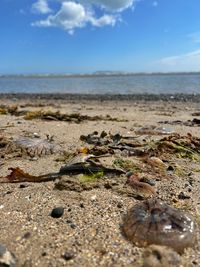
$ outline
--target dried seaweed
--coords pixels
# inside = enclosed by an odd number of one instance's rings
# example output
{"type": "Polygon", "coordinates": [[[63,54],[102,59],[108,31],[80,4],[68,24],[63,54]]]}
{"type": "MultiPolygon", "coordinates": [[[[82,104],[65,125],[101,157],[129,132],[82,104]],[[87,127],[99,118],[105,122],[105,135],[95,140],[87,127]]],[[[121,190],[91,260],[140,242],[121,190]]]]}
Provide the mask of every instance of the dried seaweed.
{"type": "Polygon", "coordinates": [[[61,121],[65,121],[79,123],[83,121],[97,121],[101,120],[108,121],[126,121],[123,119],[113,118],[109,115],[103,116],[97,116],[82,115],[78,113],[67,114],[63,114],[59,112],[61,111],[50,111],[41,110],[37,111],[30,111],[25,114],[24,119],[28,120],[37,119],[48,120],[61,121]]]}
{"type": "Polygon", "coordinates": [[[59,177],[59,174],[57,173],[51,173],[43,175],[37,176],[30,175],[29,173],[25,173],[23,170],[18,167],[16,168],[9,168],[10,171],[11,169],[11,173],[5,177],[0,177],[0,183],[12,183],[29,182],[44,182],[54,180],[59,177]]]}
{"type": "Polygon", "coordinates": [[[181,136],[177,134],[176,135],[172,135],[166,138],[162,139],[156,143],[157,148],[153,151],[158,155],[160,155],[164,153],[173,154],[175,153],[177,157],[182,158],[187,158],[193,161],[195,161],[200,162],[200,138],[194,137],[190,134],[186,136],[181,136]]]}
{"type": "Polygon", "coordinates": [[[196,127],[194,126],[199,127],[200,125],[200,119],[196,118],[194,118],[191,120],[184,121],[180,120],[168,121],[169,120],[165,121],[159,121],[158,123],[162,124],[177,125],[183,125],[185,126],[196,127]]]}
{"type": "Polygon", "coordinates": [[[113,165],[123,169],[126,171],[133,171],[133,172],[137,171],[141,171],[141,167],[137,164],[131,160],[128,159],[118,158],[113,161],[113,165]]]}
{"type": "Polygon", "coordinates": [[[27,111],[19,110],[19,109],[18,105],[6,106],[8,105],[0,105],[0,115],[5,115],[9,114],[15,116],[20,116],[25,114],[26,112],[27,111]]]}
{"type": "Polygon", "coordinates": [[[101,163],[98,158],[103,156],[99,156],[80,154],[76,156],[69,162],[65,166],[61,167],[60,172],[61,174],[74,173],[87,173],[104,172],[106,173],[109,172],[121,174],[119,173],[125,173],[125,171],[119,168],[110,166],[106,166],[101,163]]]}
{"type": "Polygon", "coordinates": [[[142,182],[141,180],[142,178],[138,175],[140,174],[136,173],[132,175],[129,175],[127,179],[127,184],[131,186],[137,193],[142,194],[147,197],[151,196],[155,194],[155,190],[151,185],[146,182],[142,182]]]}

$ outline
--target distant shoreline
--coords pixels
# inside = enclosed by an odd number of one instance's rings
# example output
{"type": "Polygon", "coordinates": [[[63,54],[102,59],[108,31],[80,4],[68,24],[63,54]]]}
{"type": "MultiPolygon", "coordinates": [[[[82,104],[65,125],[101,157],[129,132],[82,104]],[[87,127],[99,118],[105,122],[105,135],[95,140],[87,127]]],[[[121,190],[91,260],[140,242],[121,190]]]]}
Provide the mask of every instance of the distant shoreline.
{"type": "Polygon", "coordinates": [[[200,101],[200,93],[198,94],[74,94],[64,93],[66,94],[60,93],[43,93],[39,94],[29,93],[0,93],[0,99],[10,100],[14,101],[21,100],[55,100],[78,101],[92,101],[90,100],[97,101],[132,101],[130,102],[139,101],[163,101],[170,102],[168,101],[175,102],[194,102],[199,103],[200,101]]]}
{"type": "Polygon", "coordinates": [[[93,78],[100,77],[108,77],[135,76],[159,76],[178,75],[200,75],[200,72],[155,72],[151,73],[141,72],[135,73],[117,72],[97,72],[97,73],[69,74],[0,74],[0,79],[3,78],[28,78],[26,79],[32,78],[36,78],[40,79],[47,78],[90,78],[95,77],[93,78]]]}

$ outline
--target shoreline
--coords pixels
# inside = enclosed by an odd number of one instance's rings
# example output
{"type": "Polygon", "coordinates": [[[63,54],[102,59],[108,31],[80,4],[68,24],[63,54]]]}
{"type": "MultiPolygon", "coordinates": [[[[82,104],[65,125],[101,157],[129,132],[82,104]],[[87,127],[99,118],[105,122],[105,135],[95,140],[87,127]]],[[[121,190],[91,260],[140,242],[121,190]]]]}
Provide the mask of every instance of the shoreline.
{"type": "Polygon", "coordinates": [[[58,100],[79,101],[83,100],[106,101],[159,101],[170,102],[168,101],[175,102],[194,102],[199,103],[200,101],[200,94],[144,94],[82,94],[76,93],[78,94],[64,93],[9,93],[0,93],[0,99],[11,100],[27,100],[31,99],[38,100],[58,100]]]}

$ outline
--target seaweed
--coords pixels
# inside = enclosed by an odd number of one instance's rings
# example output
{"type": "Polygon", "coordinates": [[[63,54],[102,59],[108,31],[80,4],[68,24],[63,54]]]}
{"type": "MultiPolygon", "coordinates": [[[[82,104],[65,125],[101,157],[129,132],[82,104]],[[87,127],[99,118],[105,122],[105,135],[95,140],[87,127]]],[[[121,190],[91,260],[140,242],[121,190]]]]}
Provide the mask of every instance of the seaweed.
{"type": "Polygon", "coordinates": [[[97,116],[82,115],[78,113],[67,114],[63,114],[59,112],[61,111],[51,111],[39,110],[37,111],[30,111],[25,114],[24,119],[28,120],[39,119],[45,120],[64,121],[70,122],[79,123],[83,121],[97,121],[101,120],[108,121],[118,121],[116,122],[125,121],[124,119],[113,118],[109,115],[104,116],[100,116],[96,115],[97,116]]]}
{"type": "Polygon", "coordinates": [[[138,173],[134,173],[136,174],[128,174],[127,182],[126,183],[130,186],[138,193],[143,195],[147,197],[151,196],[155,194],[155,190],[151,185],[147,183],[149,181],[147,180],[144,182],[140,181],[142,180],[138,173]]]}
{"type": "Polygon", "coordinates": [[[79,179],[79,180],[81,183],[90,182],[96,181],[98,179],[103,177],[104,176],[104,172],[103,171],[99,171],[99,172],[88,174],[82,174],[79,179]]]}
{"type": "Polygon", "coordinates": [[[113,166],[116,166],[121,168],[125,170],[126,171],[133,171],[133,172],[137,171],[141,171],[141,168],[132,161],[127,159],[119,158],[115,159],[113,162],[113,166]]]}
{"type": "Polygon", "coordinates": [[[5,177],[0,177],[0,183],[12,183],[29,182],[45,182],[54,180],[59,177],[59,174],[57,173],[51,173],[43,175],[35,176],[25,172],[21,169],[18,167],[16,168],[9,168],[10,171],[11,169],[11,173],[5,177]]]}

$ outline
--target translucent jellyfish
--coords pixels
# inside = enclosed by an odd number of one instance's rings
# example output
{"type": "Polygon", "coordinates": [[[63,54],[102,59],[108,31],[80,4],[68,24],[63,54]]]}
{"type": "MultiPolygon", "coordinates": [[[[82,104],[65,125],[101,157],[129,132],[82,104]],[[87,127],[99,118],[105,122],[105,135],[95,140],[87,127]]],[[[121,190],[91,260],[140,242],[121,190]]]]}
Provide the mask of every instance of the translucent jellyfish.
{"type": "Polygon", "coordinates": [[[145,246],[151,244],[162,245],[171,247],[178,252],[182,253],[185,248],[193,246],[196,240],[195,236],[196,236],[197,227],[191,216],[184,212],[177,209],[173,208],[159,200],[155,199],[151,199],[145,201],[142,203],[133,207],[128,213],[124,219],[123,229],[124,233],[128,239],[134,243],[139,246],[145,246]]]}
{"type": "Polygon", "coordinates": [[[59,151],[60,149],[60,147],[49,140],[47,139],[45,140],[41,139],[37,139],[24,138],[16,140],[14,143],[13,143],[15,147],[21,149],[21,151],[32,157],[38,156],[40,157],[44,155],[49,155],[59,151]]]}
{"type": "Polygon", "coordinates": [[[174,131],[172,129],[163,127],[150,126],[146,126],[144,127],[143,127],[135,131],[136,134],[139,135],[169,135],[174,133],[174,131]]]}

